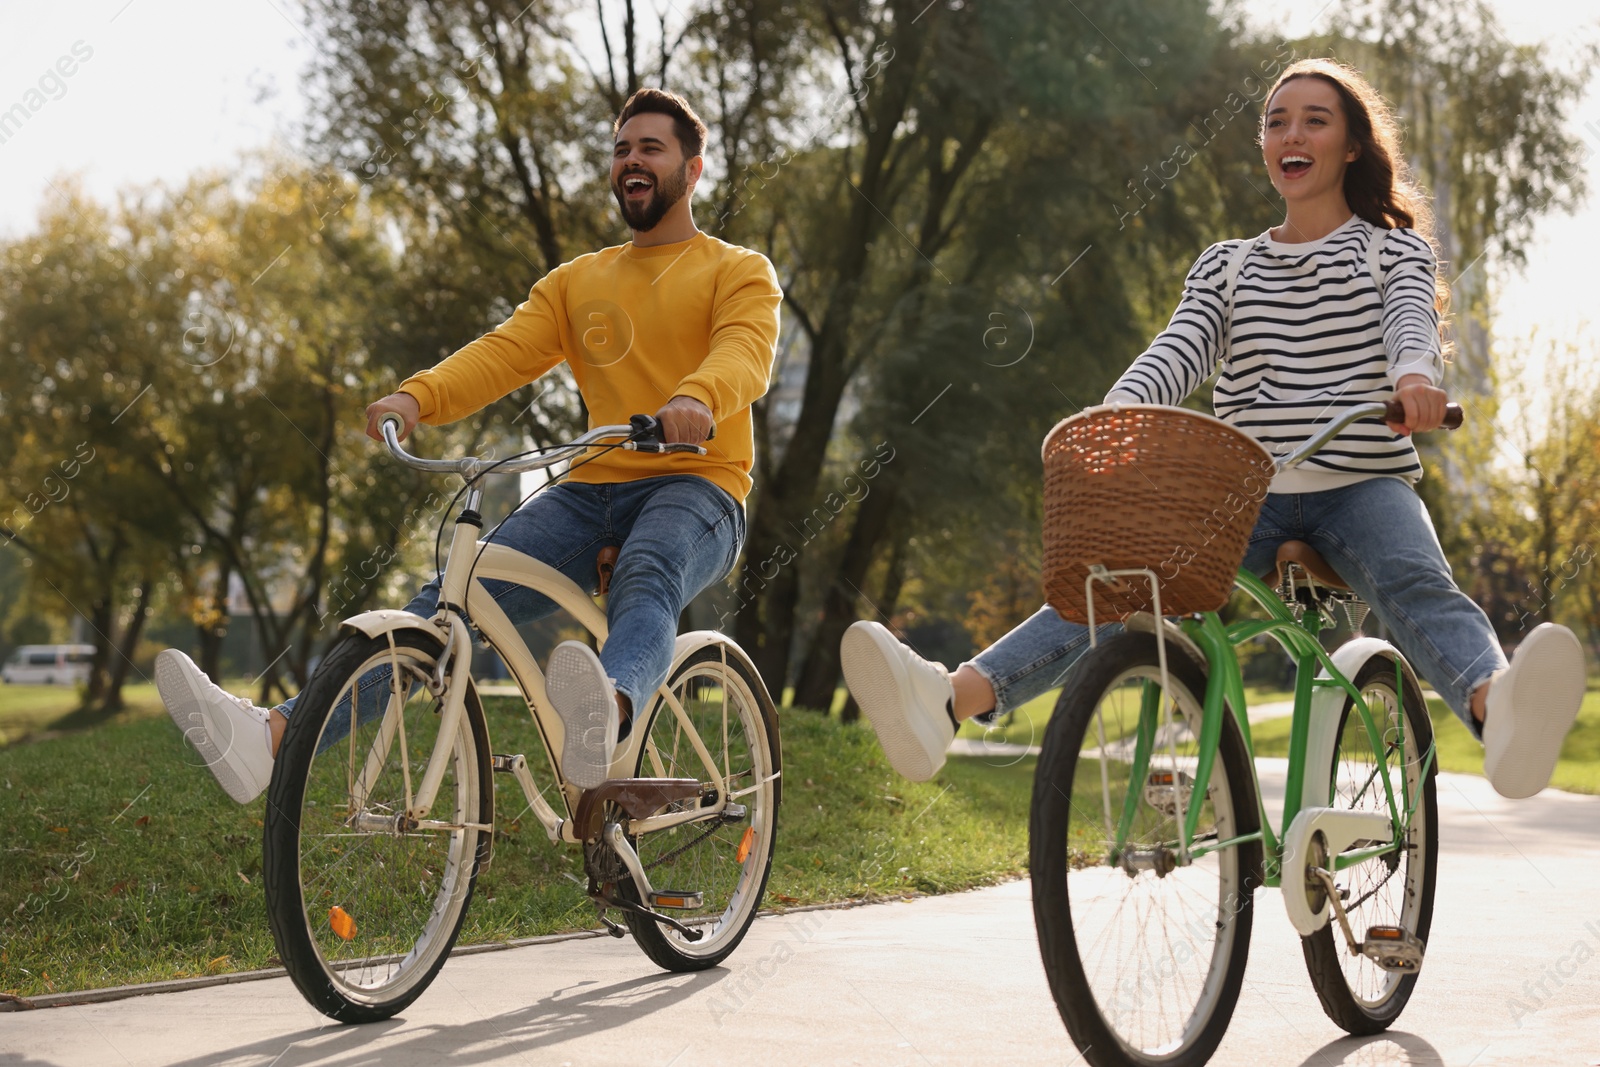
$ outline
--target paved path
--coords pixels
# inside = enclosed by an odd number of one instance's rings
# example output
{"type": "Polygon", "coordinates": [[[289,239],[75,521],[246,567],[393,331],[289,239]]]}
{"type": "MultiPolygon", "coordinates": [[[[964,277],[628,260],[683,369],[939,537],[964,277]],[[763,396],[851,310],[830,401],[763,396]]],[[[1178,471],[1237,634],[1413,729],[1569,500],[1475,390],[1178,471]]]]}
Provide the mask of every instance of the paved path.
{"type": "MultiPolygon", "coordinates": [[[[457,958],[403,1018],[365,1027],[333,1026],[305,1005],[286,978],[80,1007],[0,1015],[0,1066],[11,1067],[101,1065],[216,1067],[527,1065],[728,1065],[1073,1064],[1079,1061],[1048,996],[1034,938],[1026,881],[996,888],[911,902],[760,919],[728,966],[692,976],[659,973],[628,941],[584,940],[457,958]]],[[[1549,792],[1519,805],[1499,799],[1480,778],[1444,774],[1440,780],[1442,851],[1434,936],[1419,987],[1395,1031],[1379,1039],[1348,1040],[1323,1016],[1305,975],[1298,946],[1275,891],[1261,892],[1244,993],[1216,1065],[1395,1065],[1600,1064],[1600,799],[1549,792]]],[[[1281,774],[1271,768],[1265,785],[1281,790],[1281,774]]]]}

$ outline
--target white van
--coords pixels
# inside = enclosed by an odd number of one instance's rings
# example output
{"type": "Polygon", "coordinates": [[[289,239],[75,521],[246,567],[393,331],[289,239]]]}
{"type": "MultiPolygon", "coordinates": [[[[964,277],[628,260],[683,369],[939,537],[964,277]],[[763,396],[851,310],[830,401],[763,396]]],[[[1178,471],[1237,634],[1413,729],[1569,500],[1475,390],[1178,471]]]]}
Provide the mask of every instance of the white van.
{"type": "Polygon", "coordinates": [[[17,684],[74,685],[87,684],[95,646],[84,644],[61,644],[57,645],[25,645],[18,648],[0,670],[0,676],[6,683],[17,684]]]}

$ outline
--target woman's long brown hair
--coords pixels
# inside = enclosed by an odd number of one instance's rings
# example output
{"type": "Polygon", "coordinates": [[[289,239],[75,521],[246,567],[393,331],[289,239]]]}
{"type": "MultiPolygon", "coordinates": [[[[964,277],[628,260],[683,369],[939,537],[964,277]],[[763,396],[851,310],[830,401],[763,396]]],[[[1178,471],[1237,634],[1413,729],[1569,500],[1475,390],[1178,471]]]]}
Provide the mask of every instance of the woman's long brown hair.
{"type": "MultiPolygon", "coordinates": [[[[1388,104],[1359,71],[1334,59],[1297,60],[1283,71],[1268,94],[1257,142],[1264,142],[1265,114],[1279,87],[1296,78],[1319,78],[1333,87],[1340,98],[1351,139],[1360,148],[1356,159],[1348,164],[1342,181],[1345,199],[1354,213],[1381,229],[1407,228],[1416,232],[1432,245],[1436,258],[1439,254],[1433,212],[1426,196],[1414,179],[1401,150],[1401,128],[1388,104]]],[[[1435,275],[1436,307],[1439,313],[1441,338],[1446,359],[1450,353],[1445,321],[1450,305],[1450,292],[1441,265],[1435,275]]]]}

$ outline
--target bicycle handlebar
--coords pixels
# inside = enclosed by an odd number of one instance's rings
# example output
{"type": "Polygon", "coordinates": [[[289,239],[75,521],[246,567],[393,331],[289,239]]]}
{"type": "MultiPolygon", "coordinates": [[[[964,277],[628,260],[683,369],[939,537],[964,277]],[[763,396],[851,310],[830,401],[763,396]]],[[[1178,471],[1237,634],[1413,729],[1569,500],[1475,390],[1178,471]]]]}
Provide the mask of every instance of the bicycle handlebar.
{"type": "MultiPolygon", "coordinates": [[[[1405,418],[1404,404],[1398,400],[1370,402],[1353,406],[1330,422],[1293,452],[1276,462],[1276,470],[1280,472],[1296,467],[1324,446],[1353,422],[1377,416],[1387,422],[1403,423],[1405,418]]],[[[1464,420],[1464,410],[1457,404],[1451,403],[1447,404],[1442,429],[1453,430],[1459,428],[1464,420]]]]}
{"type": "Polygon", "coordinates": [[[620,438],[624,439],[620,447],[626,450],[657,453],[691,452],[703,456],[707,452],[702,446],[684,443],[665,443],[660,440],[661,425],[653,416],[640,414],[632,417],[629,424],[615,424],[596,427],[570,442],[538,455],[503,461],[474,457],[454,459],[427,459],[410,454],[400,443],[397,432],[404,423],[398,414],[387,413],[379,421],[380,432],[391,455],[402,463],[419,470],[459,474],[469,481],[485,473],[518,474],[549,467],[583,452],[592,445],[605,440],[620,438]]]}

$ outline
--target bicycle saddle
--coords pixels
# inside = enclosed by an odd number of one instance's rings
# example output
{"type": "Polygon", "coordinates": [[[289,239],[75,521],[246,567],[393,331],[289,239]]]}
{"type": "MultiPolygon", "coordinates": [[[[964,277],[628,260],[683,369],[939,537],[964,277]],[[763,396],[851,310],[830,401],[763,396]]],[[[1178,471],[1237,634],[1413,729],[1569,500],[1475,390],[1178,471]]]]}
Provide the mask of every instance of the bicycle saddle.
{"type": "Polygon", "coordinates": [[[1280,586],[1286,584],[1285,571],[1288,566],[1296,565],[1315,582],[1336,591],[1347,592],[1351,589],[1332,567],[1306,541],[1290,540],[1279,546],[1276,555],[1274,576],[1280,586]]]}
{"type": "Polygon", "coordinates": [[[620,549],[615,546],[606,546],[600,549],[597,558],[597,588],[596,595],[604,595],[608,593],[610,581],[614,572],[615,566],[620,554],[620,549]]]}

